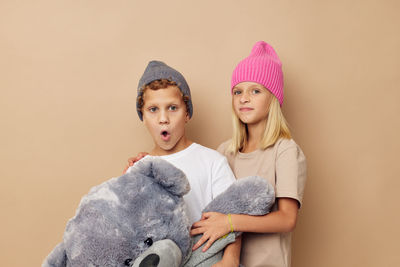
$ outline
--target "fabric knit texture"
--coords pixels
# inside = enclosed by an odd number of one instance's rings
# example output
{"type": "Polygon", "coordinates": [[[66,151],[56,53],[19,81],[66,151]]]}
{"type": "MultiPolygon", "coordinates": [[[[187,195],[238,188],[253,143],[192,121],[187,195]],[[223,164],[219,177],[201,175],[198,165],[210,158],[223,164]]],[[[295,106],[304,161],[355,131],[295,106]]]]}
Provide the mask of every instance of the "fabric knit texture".
{"type": "Polygon", "coordinates": [[[253,47],[250,55],[238,63],[232,74],[231,85],[231,93],[233,92],[233,88],[238,84],[246,81],[259,83],[268,89],[279,101],[282,107],[283,101],[283,79],[282,64],[275,50],[267,43],[263,41],[258,41],[253,47]]]}
{"type": "Polygon", "coordinates": [[[154,61],[149,62],[142,76],[139,81],[137,91],[137,98],[136,100],[137,112],[141,121],[143,121],[143,115],[140,109],[138,101],[139,96],[143,96],[143,87],[153,81],[161,79],[167,79],[176,83],[183,95],[189,97],[187,104],[189,118],[191,118],[193,113],[193,108],[191,98],[190,89],[185,79],[181,73],[161,61],[154,61]]]}

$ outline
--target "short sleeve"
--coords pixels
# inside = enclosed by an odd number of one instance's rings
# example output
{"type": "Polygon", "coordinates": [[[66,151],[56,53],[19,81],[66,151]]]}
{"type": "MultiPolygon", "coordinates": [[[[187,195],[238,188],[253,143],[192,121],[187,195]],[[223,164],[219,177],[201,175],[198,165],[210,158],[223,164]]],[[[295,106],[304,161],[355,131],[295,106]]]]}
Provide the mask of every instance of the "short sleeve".
{"type": "Polygon", "coordinates": [[[304,191],[306,179],[306,160],[304,155],[302,151],[293,140],[288,144],[283,146],[282,149],[278,149],[277,155],[276,166],[276,198],[282,198],[284,197],[296,199],[301,208],[304,191]]]}
{"type": "Polygon", "coordinates": [[[228,141],[226,141],[218,146],[217,150],[220,154],[225,155],[226,155],[226,150],[230,141],[229,139],[228,141]]]}
{"type": "Polygon", "coordinates": [[[227,159],[224,156],[220,156],[220,159],[216,160],[212,168],[213,169],[212,180],[212,197],[213,199],[221,193],[225,191],[236,179],[232,171],[229,166],[227,159]]]}

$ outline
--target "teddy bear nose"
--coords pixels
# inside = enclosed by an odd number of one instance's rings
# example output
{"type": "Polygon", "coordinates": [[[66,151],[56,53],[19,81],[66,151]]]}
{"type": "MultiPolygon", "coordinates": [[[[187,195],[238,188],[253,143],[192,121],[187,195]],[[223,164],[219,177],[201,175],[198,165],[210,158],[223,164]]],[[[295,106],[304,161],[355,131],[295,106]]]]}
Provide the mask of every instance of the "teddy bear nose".
{"type": "Polygon", "coordinates": [[[139,267],[157,267],[160,260],[160,257],[156,254],[152,253],[154,254],[150,254],[144,258],[142,262],[139,265],[139,267]]]}

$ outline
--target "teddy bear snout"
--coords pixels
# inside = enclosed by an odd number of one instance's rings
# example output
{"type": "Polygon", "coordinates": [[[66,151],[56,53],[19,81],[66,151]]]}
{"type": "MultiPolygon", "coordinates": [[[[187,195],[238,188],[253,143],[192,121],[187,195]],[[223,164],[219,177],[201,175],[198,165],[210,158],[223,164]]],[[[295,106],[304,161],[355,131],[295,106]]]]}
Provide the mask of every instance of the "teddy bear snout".
{"type": "Polygon", "coordinates": [[[157,267],[160,261],[160,257],[156,254],[153,253],[146,256],[140,264],[139,267],[157,267]]]}
{"type": "Polygon", "coordinates": [[[131,266],[134,267],[180,267],[182,260],[182,253],[180,249],[175,242],[169,239],[164,239],[153,242],[152,246],[147,249],[147,250],[137,257],[131,266]]]}

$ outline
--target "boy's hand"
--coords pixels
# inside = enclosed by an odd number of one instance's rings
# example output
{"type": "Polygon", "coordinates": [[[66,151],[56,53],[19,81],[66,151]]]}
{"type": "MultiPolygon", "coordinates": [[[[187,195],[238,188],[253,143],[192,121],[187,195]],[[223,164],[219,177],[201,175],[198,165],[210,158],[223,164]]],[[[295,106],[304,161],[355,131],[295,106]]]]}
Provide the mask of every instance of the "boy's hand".
{"type": "Polygon", "coordinates": [[[128,163],[124,169],[123,172],[123,174],[125,174],[129,167],[133,166],[135,163],[150,153],[144,152],[140,152],[136,157],[132,157],[128,159],[128,163]]]}
{"type": "Polygon", "coordinates": [[[200,221],[194,223],[190,232],[191,236],[197,235],[199,234],[203,234],[199,241],[193,246],[192,250],[195,250],[201,246],[204,242],[208,241],[202,250],[204,252],[218,239],[231,231],[228,217],[226,214],[215,212],[207,212],[202,214],[202,217],[200,221]]]}

